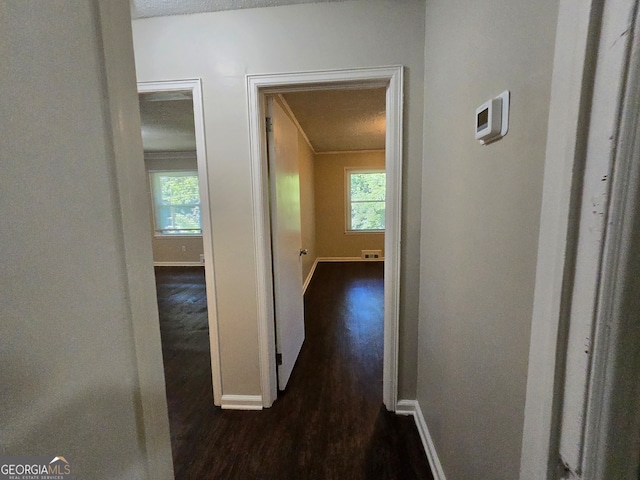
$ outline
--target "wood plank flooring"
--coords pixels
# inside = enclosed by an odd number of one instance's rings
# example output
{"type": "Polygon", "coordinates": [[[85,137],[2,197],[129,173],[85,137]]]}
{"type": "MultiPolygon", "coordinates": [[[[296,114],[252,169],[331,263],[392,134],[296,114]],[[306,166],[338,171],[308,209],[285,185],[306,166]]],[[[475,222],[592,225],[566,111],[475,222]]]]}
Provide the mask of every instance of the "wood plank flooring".
{"type": "Polygon", "coordinates": [[[201,268],[157,268],[156,275],[175,474],[177,480],[239,479],[284,480],[433,479],[412,418],[397,416],[386,411],[382,404],[383,298],[382,263],[320,263],[305,297],[306,340],[286,391],[282,392],[272,408],[257,412],[224,411],[212,405],[211,382],[204,276],[201,268]]]}

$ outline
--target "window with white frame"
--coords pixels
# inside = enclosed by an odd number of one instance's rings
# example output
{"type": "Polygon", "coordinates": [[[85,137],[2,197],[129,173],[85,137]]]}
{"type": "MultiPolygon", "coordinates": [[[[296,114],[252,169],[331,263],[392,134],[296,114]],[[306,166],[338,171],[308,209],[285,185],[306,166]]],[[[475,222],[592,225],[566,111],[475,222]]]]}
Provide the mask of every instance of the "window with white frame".
{"type": "Polygon", "coordinates": [[[383,232],[385,228],[385,207],[386,175],[384,170],[368,170],[346,169],[346,228],[348,232],[383,232]]]}
{"type": "Polygon", "coordinates": [[[197,170],[181,170],[179,171],[153,171],[149,173],[150,179],[154,219],[155,235],[202,235],[199,187],[197,170]]]}

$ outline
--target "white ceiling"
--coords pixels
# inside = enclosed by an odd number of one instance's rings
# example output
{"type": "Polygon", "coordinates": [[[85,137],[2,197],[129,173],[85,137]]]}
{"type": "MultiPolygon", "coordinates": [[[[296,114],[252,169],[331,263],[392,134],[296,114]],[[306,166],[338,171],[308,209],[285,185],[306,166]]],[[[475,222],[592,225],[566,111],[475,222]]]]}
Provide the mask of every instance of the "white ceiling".
{"type": "MultiPolygon", "coordinates": [[[[343,151],[376,150],[385,148],[385,88],[359,90],[328,90],[286,93],[283,96],[316,153],[343,151]]],[[[192,99],[187,92],[170,93],[140,94],[140,106],[144,151],[195,151],[195,140],[192,99]]]]}
{"type": "Polygon", "coordinates": [[[341,1],[346,0],[130,0],[131,13],[132,19],[161,16],[189,14],[198,13],[240,9],[278,6],[307,3],[317,3],[341,1]]]}

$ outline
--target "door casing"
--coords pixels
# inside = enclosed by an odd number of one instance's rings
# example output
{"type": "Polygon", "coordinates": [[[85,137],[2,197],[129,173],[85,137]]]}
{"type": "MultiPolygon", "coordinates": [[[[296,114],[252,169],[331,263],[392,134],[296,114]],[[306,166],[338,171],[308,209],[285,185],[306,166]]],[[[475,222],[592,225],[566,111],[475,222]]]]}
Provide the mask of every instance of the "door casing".
{"type": "MultiPolygon", "coordinates": [[[[567,0],[560,2],[551,93],[537,266],[533,309],[520,473],[520,480],[575,478],[588,480],[611,477],[598,473],[615,466],[616,444],[602,442],[612,431],[623,445],[637,440],[637,423],[626,427],[620,421],[620,409],[611,400],[636,393],[630,389],[616,390],[623,369],[612,361],[625,336],[637,338],[638,332],[622,322],[616,308],[627,308],[620,293],[625,285],[613,285],[614,280],[625,273],[628,250],[622,247],[631,218],[620,220],[627,187],[619,177],[631,173],[629,152],[637,152],[637,135],[630,123],[637,120],[638,88],[627,88],[638,75],[632,40],[637,34],[638,0],[567,0]],[[571,299],[577,282],[584,282],[573,274],[584,259],[577,254],[577,242],[581,233],[578,228],[579,212],[593,200],[583,196],[583,186],[599,181],[609,183],[613,182],[599,201],[603,209],[593,214],[608,216],[605,227],[596,232],[604,243],[598,254],[597,301],[589,315],[594,329],[584,343],[589,358],[586,396],[582,384],[578,393],[582,394],[586,413],[579,428],[580,442],[573,442],[579,467],[560,463],[562,408],[565,396],[577,393],[565,389],[565,378],[577,372],[567,365],[567,346],[571,325],[571,299]],[[610,164],[606,179],[593,167],[610,164]],[[607,331],[612,326],[623,329],[610,336],[607,331]],[[597,135],[589,128],[598,125],[597,135]]],[[[638,463],[637,450],[632,457],[632,464],[638,463]]]]}
{"type": "Polygon", "coordinates": [[[220,406],[222,399],[222,383],[220,367],[218,321],[217,317],[215,280],[213,258],[213,247],[210,208],[209,181],[208,175],[204,123],[204,112],[202,100],[201,79],[181,79],[183,80],[138,82],[138,93],[188,91],[192,93],[196,147],[196,153],[201,213],[205,277],[212,374],[213,401],[216,406],[220,406]]]}
{"type": "Polygon", "coordinates": [[[246,82],[249,107],[249,125],[254,218],[255,252],[257,275],[258,323],[261,388],[263,407],[270,407],[277,397],[277,387],[272,264],[269,209],[267,158],[264,101],[265,95],[296,91],[341,89],[386,88],[386,141],[385,158],[387,179],[384,284],[384,352],[383,375],[383,402],[388,410],[395,411],[397,402],[399,303],[400,279],[402,180],[403,98],[403,66],[386,66],[370,68],[256,75],[247,75],[246,82]]]}

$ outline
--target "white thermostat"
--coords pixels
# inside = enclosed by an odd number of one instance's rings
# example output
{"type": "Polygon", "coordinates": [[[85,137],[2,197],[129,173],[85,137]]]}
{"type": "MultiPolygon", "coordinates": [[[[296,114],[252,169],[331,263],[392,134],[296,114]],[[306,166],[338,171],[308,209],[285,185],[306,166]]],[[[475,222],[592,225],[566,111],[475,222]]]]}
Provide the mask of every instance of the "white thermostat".
{"type": "Polygon", "coordinates": [[[489,100],[476,109],[475,133],[475,137],[482,144],[488,144],[503,137],[508,132],[509,106],[510,92],[507,90],[498,96],[489,100]]]}

